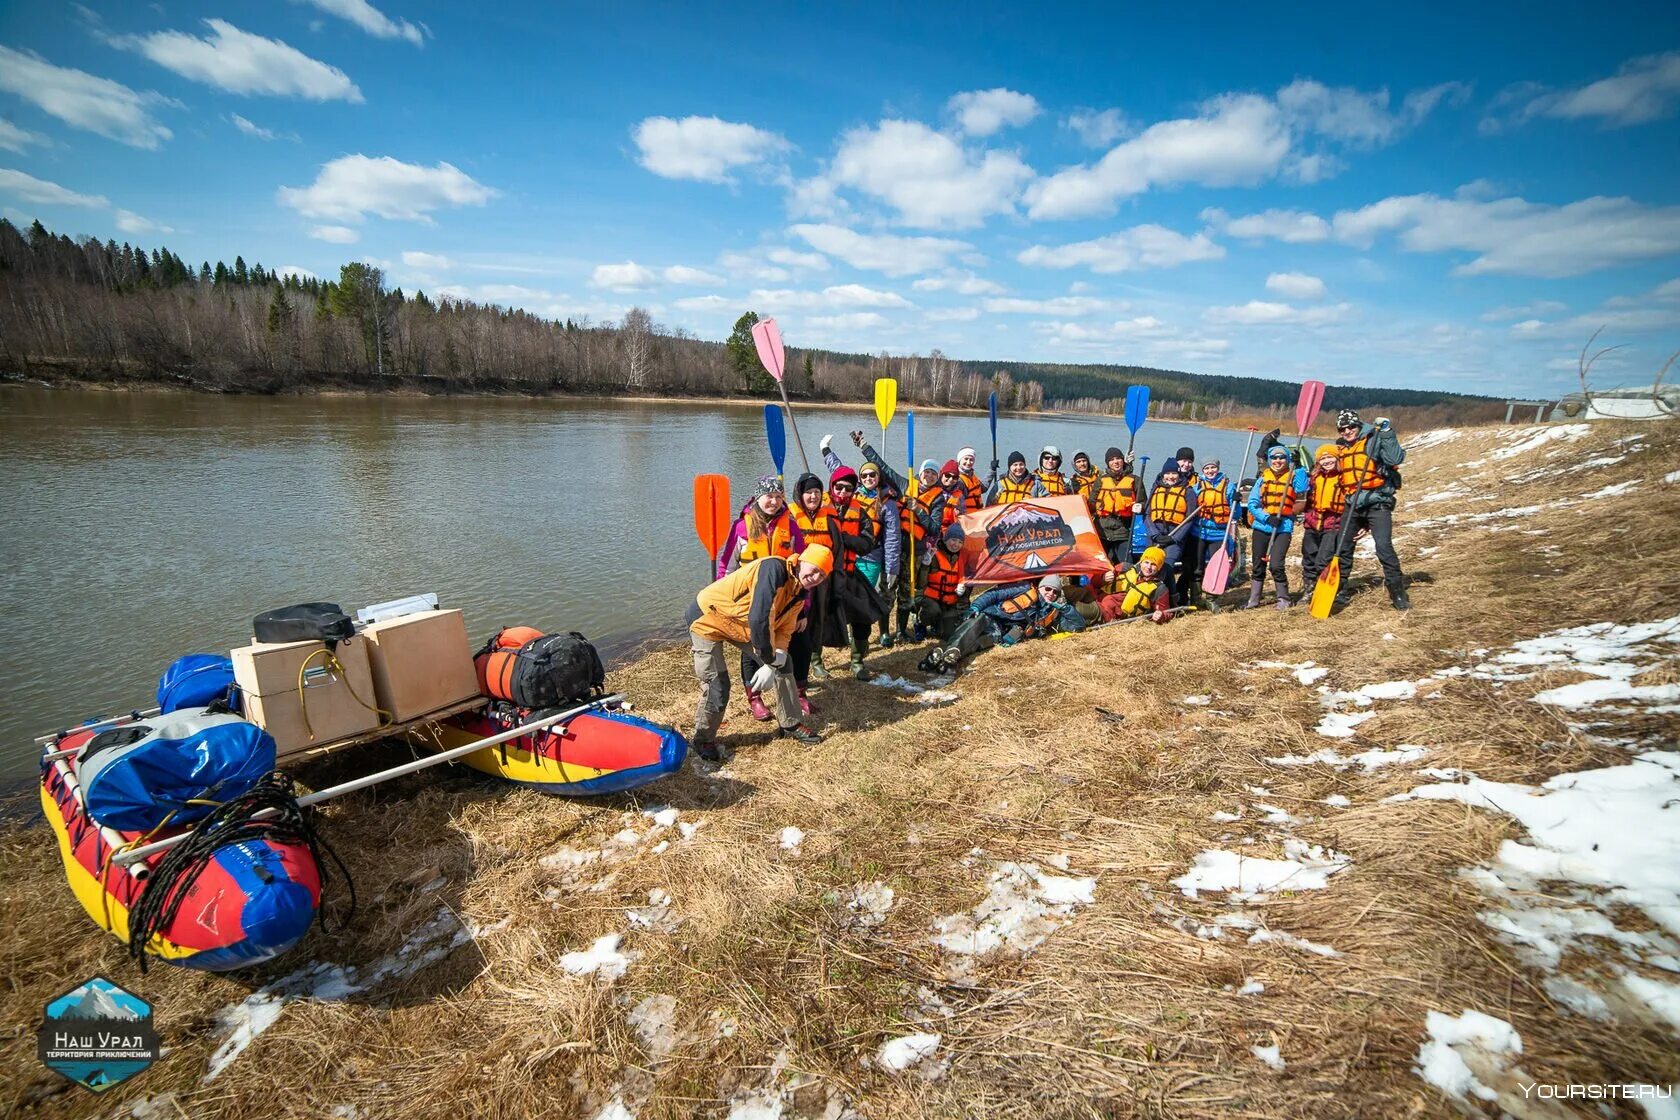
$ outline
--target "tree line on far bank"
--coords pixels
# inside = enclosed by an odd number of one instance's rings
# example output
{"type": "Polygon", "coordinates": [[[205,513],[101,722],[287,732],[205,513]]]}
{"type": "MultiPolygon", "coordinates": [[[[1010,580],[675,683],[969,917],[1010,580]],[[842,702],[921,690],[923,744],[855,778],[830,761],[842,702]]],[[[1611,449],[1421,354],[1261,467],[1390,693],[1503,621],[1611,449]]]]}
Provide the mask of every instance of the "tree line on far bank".
{"type": "MultiPolygon", "coordinates": [[[[46,373],[101,380],[131,378],[182,382],[214,390],[274,392],[340,385],[532,392],[775,397],[774,386],[759,364],[749,331],[759,316],[748,310],[723,344],[696,338],[680,328],[661,327],[643,307],[632,308],[619,323],[547,319],[523,310],[388,288],[380,268],[360,260],[343,266],[336,280],[270,270],[260,263],[189,263],[170,250],[53,234],[36,221],[26,232],[0,218],[0,373],[46,373]]],[[[1292,406],[1294,386],[1256,379],[1218,378],[1143,368],[959,361],[939,353],[899,357],[789,349],[787,387],[796,396],[838,400],[868,400],[876,377],[895,376],[904,403],[979,408],[995,390],[1002,408],[1025,411],[1050,406],[1119,413],[1126,383],[1150,383],[1155,395],[1154,416],[1199,419],[1292,406]],[[1084,392],[1047,393],[1047,385],[1084,392]]],[[[1329,407],[1372,404],[1370,390],[1336,387],[1326,396],[1329,407]]],[[[1448,395],[1382,390],[1385,402],[1427,404],[1460,399],[1448,395]]]]}

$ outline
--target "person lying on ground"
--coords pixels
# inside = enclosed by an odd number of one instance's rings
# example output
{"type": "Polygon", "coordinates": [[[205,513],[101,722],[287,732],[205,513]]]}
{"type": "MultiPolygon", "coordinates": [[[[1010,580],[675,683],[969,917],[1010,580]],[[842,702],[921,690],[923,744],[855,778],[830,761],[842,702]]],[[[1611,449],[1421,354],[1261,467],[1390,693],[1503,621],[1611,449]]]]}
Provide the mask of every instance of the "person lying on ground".
{"type": "Polygon", "coordinates": [[[1029,580],[993,588],[974,598],[967,618],[958,627],[948,644],[932,651],[919,665],[922,670],[935,673],[954,672],[963,660],[979,650],[998,644],[1008,646],[1029,638],[1046,637],[1055,632],[1075,632],[1085,628],[1085,620],[1065,598],[1063,576],[1051,574],[1035,583],[1029,580]]]}
{"type": "Polygon", "coordinates": [[[1291,604],[1288,588],[1286,564],[1296,516],[1304,510],[1308,490],[1307,471],[1290,467],[1291,453],[1287,445],[1277,444],[1268,451],[1268,465],[1257,478],[1248,498],[1247,507],[1252,526],[1252,586],[1247,608],[1260,606],[1266,573],[1269,569],[1274,580],[1277,610],[1288,610],[1291,604]]]}
{"type": "Polygon", "coordinates": [[[1168,622],[1173,604],[1170,585],[1162,573],[1166,558],[1162,549],[1153,546],[1144,550],[1137,563],[1118,575],[1114,582],[1114,590],[1100,601],[1101,619],[1106,622],[1151,615],[1157,624],[1168,622]]]}
{"type": "Polygon", "coordinates": [[[1302,520],[1302,549],[1303,597],[1310,597],[1318,576],[1336,553],[1338,535],[1346,505],[1346,496],[1342,491],[1338,450],[1336,444],[1326,444],[1317,448],[1314,465],[1308,476],[1308,495],[1307,508],[1302,520]]]}
{"type": "Polygon", "coordinates": [[[1041,451],[1038,470],[1034,474],[1030,496],[1035,498],[1064,495],[1070,492],[1067,480],[1060,474],[1061,454],[1055,445],[1046,445],[1041,451]]]}
{"type": "Polygon", "coordinates": [[[796,557],[767,557],[751,562],[700,590],[688,612],[694,670],[700,686],[692,744],[701,758],[714,762],[722,760],[715,736],[727,705],[730,686],[723,649],[727,644],[752,653],[761,664],[749,684],[758,692],[771,692],[775,697],[779,737],[789,737],[808,745],[821,742],[821,736],[802,723],[788,647],[800,622],[806,593],[822,584],[833,569],[833,555],[825,545],[811,543],[796,557]]]}
{"type": "Polygon", "coordinates": [[[1024,455],[1018,451],[1011,451],[1008,456],[1006,473],[989,488],[986,495],[986,506],[1013,504],[1031,497],[1035,481],[1034,477],[1028,472],[1024,455]]]}
{"type": "Polygon", "coordinates": [[[1349,579],[1357,535],[1364,530],[1370,532],[1393,608],[1403,611],[1410,608],[1404,576],[1392,542],[1392,517],[1401,480],[1399,469],[1406,455],[1388,418],[1378,417],[1374,425],[1364,425],[1356,411],[1344,410],[1337,416],[1338,453],[1347,520],[1339,549],[1341,582],[1336,601],[1344,606],[1351,593],[1349,579]]]}

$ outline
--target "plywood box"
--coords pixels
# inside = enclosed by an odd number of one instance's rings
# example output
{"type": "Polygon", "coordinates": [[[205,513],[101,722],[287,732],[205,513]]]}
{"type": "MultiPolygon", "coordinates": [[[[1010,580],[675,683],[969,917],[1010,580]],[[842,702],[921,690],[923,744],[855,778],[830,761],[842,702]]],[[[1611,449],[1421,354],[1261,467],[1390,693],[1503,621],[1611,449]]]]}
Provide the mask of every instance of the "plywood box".
{"type": "Polygon", "coordinates": [[[369,625],[359,635],[367,644],[377,703],[399,722],[412,720],[480,694],[463,614],[458,610],[430,610],[400,616],[369,625]]]}
{"type": "Polygon", "coordinates": [[[235,679],[244,694],[244,716],[268,731],[275,738],[280,759],[376,728],[381,719],[369,706],[376,703],[369,658],[369,643],[359,637],[339,642],[332,653],[337,665],[328,660],[323,642],[257,643],[231,650],[235,679]],[[300,669],[303,673],[303,688],[299,688],[300,669]]]}

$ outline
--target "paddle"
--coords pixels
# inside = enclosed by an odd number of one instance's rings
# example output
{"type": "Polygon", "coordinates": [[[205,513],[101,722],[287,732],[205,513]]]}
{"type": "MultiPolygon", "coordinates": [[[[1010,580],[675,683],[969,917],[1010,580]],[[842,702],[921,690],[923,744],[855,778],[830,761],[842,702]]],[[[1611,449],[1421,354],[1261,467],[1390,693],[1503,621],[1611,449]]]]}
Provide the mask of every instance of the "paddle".
{"type": "Polygon", "coordinates": [[[710,558],[709,572],[715,576],[716,561],[731,522],[730,511],[730,485],[727,476],[713,473],[697,475],[694,480],[693,494],[695,527],[700,542],[710,558]]]}
{"type": "Polygon", "coordinates": [[[1321,409],[1326,387],[1322,381],[1308,380],[1303,383],[1298,400],[1296,414],[1296,424],[1298,432],[1297,452],[1302,448],[1306,431],[1311,427],[1321,409]]]}
{"type": "Polygon", "coordinates": [[[783,417],[780,406],[773,404],[765,404],[765,423],[767,440],[771,456],[779,476],[783,474],[786,447],[783,417]]]}
{"type": "Polygon", "coordinates": [[[896,409],[897,397],[897,384],[895,378],[877,378],[874,383],[874,399],[875,411],[882,430],[882,443],[881,452],[884,459],[886,454],[886,435],[888,427],[896,409]]]}
{"type": "Polygon", "coordinates": [[[1364,483],[1369,480],[1377,465],[1375,459],[1368,459],[1368,466],[1359,487],[1349,498],[1344,514],[1344,521],[1337,539],[1337,551],[1317,578],[1311,598],[1309,612],[1313,618],[1327,619],[1332,611],[1341,580],[1339,556],[1346,544],[1347,534],[1353,523],[1353,500],[1364,488],[1364,483]]]}
{"type": "Polygon", "coordinates": [[[1136,496],[1136,503],[1144,507],[1142,511],[1133,514],[1131,550],[1134,560],[1147,546],[1148,537],[1147,530],[1147,507],[1144,480],[1149,456],[1142,456],[1136,472],[1137,482],[1139,492],[1136,496]]]}
{"type": "Polygon", "coordinates": [[[1146,385],[1134,385],[1127,388],[1125,410],[1125,421],[1130,433],[1127,452],[1128,458],[1131,456],[1137,432],[1146,423],[1150,398],[1150,388],[1146,385]]]}
{"type": "Polygon", "coordinates": [[[994,480],[998,468],[997,445],[997,395],[995,391],[989,394],[988,401],[988,407],[992,449],[990,467],[994,480]]]}
{"type": "Polygon", "coordinates": [[[916,535],[917,517],[916,500],[921,484],[914,454],[914,410],[908,410],[906,418],[907,452],[909,467],[907,475],[908,487],[912,492],[904,497],[906,501],[912,503],[909,507],[910,521],[909,546],[909,595],[914,599],[916,584],[916,556],[917,552],[916,535]]]}
{"type": "Polygon", "coordinates": [[[756,350],[765,369],[777,383],[786,409],[788,422],[792,428],[796,447],[799,452],[806,473],[811,473],[810,465],[803,448],[783,378],[785,370],[785,352],[779,329],[772,317],[753,325],[752,331],[756,350]]]}
{"type": "MultiPolygon", "coordinates": [[[[1218,597],[1226,591],[1232,571],[1234,560],[1230,546],[1233,526],[1236,520],[1234,507],[1228,517],[1218,551],[1207,563],[1202,581],[1202,589],[1205,594],[1218,597]]],[[[1249,426],[1249,434],[1241,462],[1245,464],[1257,427],[1249,426]]]]}
{"type": "MultiPolygon", "coordinates": [[[[1154,611],[1124,619],[1118,619],[1087,625],[1083,630],[1070,632],[1060,632],[1047,636],[1052,641],[1070,638],[1099,629],[1121,624],[1132,623],[1153,619],[1154,611]]],[[[1191,604],[1168,609],[1165,614],[1169,617],[1188,612],[1194,612],[1199,609],[1191,604]]]]}

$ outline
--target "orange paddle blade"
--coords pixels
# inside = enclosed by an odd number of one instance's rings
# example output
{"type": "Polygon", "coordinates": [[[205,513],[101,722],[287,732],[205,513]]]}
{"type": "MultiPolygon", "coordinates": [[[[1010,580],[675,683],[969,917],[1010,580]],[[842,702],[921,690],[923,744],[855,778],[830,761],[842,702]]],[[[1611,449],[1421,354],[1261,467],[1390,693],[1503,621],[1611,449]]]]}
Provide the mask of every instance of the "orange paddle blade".
{"type": "Polygon", "coordinates": [[[730,486],[727,476],[720,474],[702,474],[695,477],[693,493],[695,526],[701,545],[715,562],[730,524],[730,486]]]}
{"type": "Polygon", "coordinates": [[[1326,567],[1317,578],[1310,601],[1310,613],[1313,618],[1325,619],[1330,616],[1340,584],[1340,573],[1339,558],[1332,557],[1326,567]]]}

